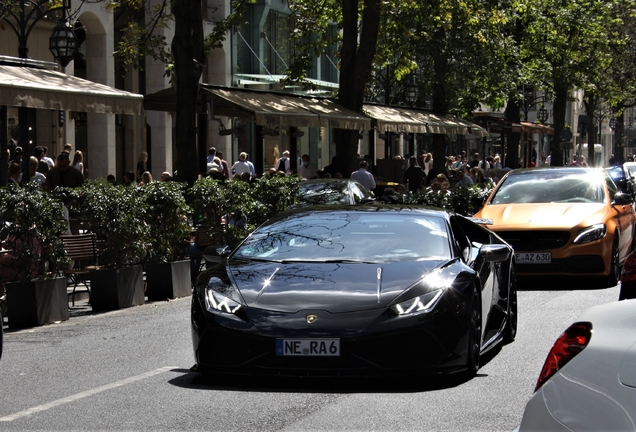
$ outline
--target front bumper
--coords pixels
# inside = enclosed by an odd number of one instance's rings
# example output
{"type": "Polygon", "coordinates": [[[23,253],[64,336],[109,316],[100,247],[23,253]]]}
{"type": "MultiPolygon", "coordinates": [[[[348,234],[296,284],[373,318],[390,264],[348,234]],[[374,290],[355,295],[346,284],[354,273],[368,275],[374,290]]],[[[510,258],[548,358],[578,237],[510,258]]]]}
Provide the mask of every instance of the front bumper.
{"type": "Polygon", "coordinates": [[[192,331],[194,354],[200,371],[230,374],[249,374],[279,376],[359,376],[382,375],[410,375],[416,373],[436,373],[463,370],[466,366],[468,315],[463,304],[450,304],[447,300],[442,307],[427,314],[401,317],[394,316],[390,310],[376,310],[338,314],[330,314],[324,311],[302,311],[292,314],[286,314],[252,310],[247,310],[248,321],[206,312],[197,296],[192,297],[192,331]],[[340,357],[314,357],[310,356],[290,357],[277,356],[275,350],[277,338],[340,338],[340,357]],[[310,313],[321,317],[315,324],[307,324],[306,317],[310,313]]]}

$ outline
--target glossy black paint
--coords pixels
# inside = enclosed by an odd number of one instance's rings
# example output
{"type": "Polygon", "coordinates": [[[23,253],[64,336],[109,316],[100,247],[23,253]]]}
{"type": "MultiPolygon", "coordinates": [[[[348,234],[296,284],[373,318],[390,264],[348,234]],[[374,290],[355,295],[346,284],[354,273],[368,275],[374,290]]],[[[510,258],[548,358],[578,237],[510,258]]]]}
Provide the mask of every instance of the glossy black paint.
{"type": "MultiPolygon", "coordinates": [[[[440,217],[446,225],[451,256],[445,259],[384,261],[357,263],[293,262],[287,263],[228,258],[200,275],[192,299],[192,332],[194,353],[198,367],[202,372],[296,376],[313,376],[436,373],[465,370],[468,363],[468,336],[474,289],[480,290],[482,317],[481,353],[502,343],[508,315],[513,257],[512,249],[493,233],[461,216],[437,210],[374,206],[303,209],[275,217],[274,221],[290,217],[297,219],[318,213],[322,215],[368,212],[381,212],[388,218],[405,214],[440,217]],[[276,338],[339,338],[341,353],[340,357],[282,357],[274,355],[276,338]],[[243,305],[235,314],[205,309],[206,286],[211,279],[224,286],[223,295],[243,305]],[[442,295],[430,311],[399,315],[390,307],[438,289],[443,289],[442,295]],[[307,315],[316,315],[315,321],[308,323],[307,315]]],[[[257,231],[267,232],[269,222],[257,231]]]]}
{"type": "Polygon", "coordinates": [[[362,204],[373,201],[371,194],[359,183],[354,180],[348,179],[314,179],[302,181],[300,185],[299,202],[298,207],[318,205],[351,205],[362,204]]]}

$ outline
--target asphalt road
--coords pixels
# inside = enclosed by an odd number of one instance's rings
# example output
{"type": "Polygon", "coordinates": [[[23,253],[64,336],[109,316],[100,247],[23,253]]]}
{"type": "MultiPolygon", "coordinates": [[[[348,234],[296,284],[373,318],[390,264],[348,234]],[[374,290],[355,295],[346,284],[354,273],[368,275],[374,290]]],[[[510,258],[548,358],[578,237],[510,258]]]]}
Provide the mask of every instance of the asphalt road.
{"type": "Polygon", "coordinates": [[[532,394],[539,371],[554,340],[585,309],[593,305],[615,301],[618,297],[618,288],[601,289],[581,288],[579,281],[563,283],[534,283],[519,293],[519,330],[517,340],[486,359],[477,376],[468,382],[455,379],[345,380],[238,381],[230,378],[219,382],[207,382],[190,370],[193,360],[189,322],[189,299],[154,303],[119,311],[100,314],[83,314],[79,308],[67,322],[19,331],[5,330],[5,351],[0,364],[0,431],[27,430],[188,430],[250,430],[257,431],[342,430],[511,431],[519,424],[525,404],[532,394]]]}

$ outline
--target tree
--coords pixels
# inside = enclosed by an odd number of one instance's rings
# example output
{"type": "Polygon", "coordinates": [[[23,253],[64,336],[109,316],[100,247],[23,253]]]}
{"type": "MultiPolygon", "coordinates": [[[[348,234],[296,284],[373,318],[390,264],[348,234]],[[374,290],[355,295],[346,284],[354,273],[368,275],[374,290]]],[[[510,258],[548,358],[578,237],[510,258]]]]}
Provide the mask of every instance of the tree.
{"type": "MultiPolygon", "coordinates": [[[[611,63],[611,46],[619,42],[617,30],[621,27],[620,18],[615,16],[620,9],[629,4],[626,0],[568,0],[564,1],[536,0],[525,12],[533,18],[528,21],[522,48],[536,75],[540,76],[545,86],[551,89],[554,95],[554,135],[551,145],[551,165],[564,165],[564,144],[560,137],[566,126],[566,108],[572,89],[585,89],[587,96],[588,117],[593,118],[601,92],[608,91],[605,72],[611,63]]],[[[593,146],[588,146],[589,151],[593,152],[593,146]]]]}
{"type": "Polygon", "coordinates": [[[150,0],[123,0],[120,7],[145,11],[142,22],[132,17],[119,44],[117,53],[126,65],[142,67],[144,56],[150,55],[166,63],[166,70],[176,81],[177,104],[176,117],[176,145],[177,155],[175,180],[192,184],[198,178],[196,123],[198,84],[210,50],[221,46],[229,30],[240,23],[245,6],[251,0],[232,0],[232,14],[216,23],[213,31],[206,37],[203,31],[202,0],[170,0],[170,9],[168,9],[168,0],[164,0],[156,5],[150,0]],[[174,36],[169,49],[164,37],[155,35],[154,30],[161,26],[169,26],[174,19],[174,36]]]}
{"type": "MultiPolygon", "coordinates": [[[[290,80],[302,81],[307,75],[315,58],[334,45],[338,45],[340,80],[338,100],[341,105],[358,113],[362,113],[365,90],[375,56],[382,11],[389,5],[379,0],[326,0],[322,2],[316,2],[312,0],[290,0],[289,6],[295,21],[293,36],[297,48],[294,61],[289,70],[290,80]],[[331,37],[327,27],[337,22],[342,31],[337,36],[331,37]]],[[[343,173],[350,173],[356,169],[358,140],[359,136],[358,131],[341,129],[336,131],[337,169],[343,173]]]]}

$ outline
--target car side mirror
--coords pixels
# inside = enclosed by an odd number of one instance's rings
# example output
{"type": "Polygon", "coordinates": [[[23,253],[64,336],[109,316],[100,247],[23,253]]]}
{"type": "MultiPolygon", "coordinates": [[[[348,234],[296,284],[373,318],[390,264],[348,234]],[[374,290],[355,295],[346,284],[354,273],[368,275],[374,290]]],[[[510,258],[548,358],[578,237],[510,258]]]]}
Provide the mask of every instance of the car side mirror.
{"type": "Polygon", "coordinates": [[[480,247],[479,251],[479,255],[483,257],[486,262],[501,262],[505,261],[509,258],[510,254],[510,249],[507,245],[501,244],[485,244],[480,247]]]}
{"type": "Polygon", "coordinates": [[[226,258],[230,255],[232,251],[229,246],[219,247],[215,247],[211,246],[206,248],[202,253],[203,257],[206,262],[213,263],[217,263],[221,262],[225,258],[226,258]]]}
{"type": "Polygon", "coordinates": [[[634,201],[632,197],[628,194],[622,193],[617,193],[614,197],[614,199],[612,203],[612,205],[629,205],[634,203],[634,201]]]}

